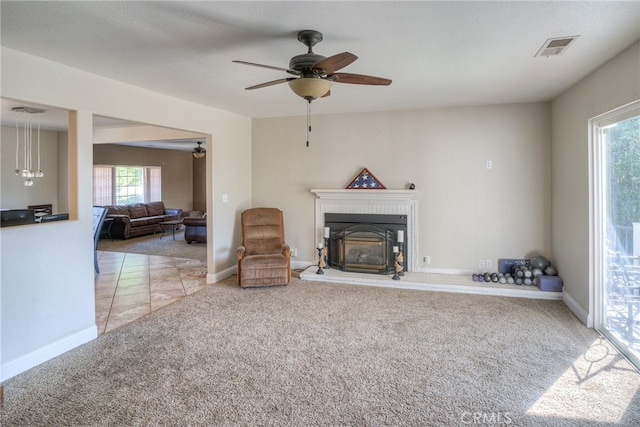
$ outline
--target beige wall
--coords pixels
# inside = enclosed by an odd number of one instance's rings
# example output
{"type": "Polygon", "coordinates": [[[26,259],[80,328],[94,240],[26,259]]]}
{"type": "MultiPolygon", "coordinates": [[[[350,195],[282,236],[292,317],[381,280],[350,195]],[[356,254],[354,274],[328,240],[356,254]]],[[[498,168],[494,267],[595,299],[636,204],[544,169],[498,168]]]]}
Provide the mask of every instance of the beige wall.
{"type": "Polygon", "coordinates": [[[311,262],[314,258],[314,198],[311,188],[343,188],[365,166],[389,189],[402,189],[415,182],[419,204],[418,269],[428,269],[477,271],[479,259],[492,259],[495,270],[498,258],[518,258],[540,253],[553,259],[551,251],[550,107],[548,102],[478,107],[314,116],[310,147],[305,146],[306,117],[253,119],[253,206],[268,205],[284,210],[288,244],[298,248],[298,260],[311,262]],[[425,265],[422,261],[425,255],[431,256],[431,265],[425,265]],[[486,160],[492,160],[493,169],[486,169],[486,160]]]}
{"type": "MultiPolygon", "coordinates": [[[[68,212],[68,205],[63,201],[62,206],[58,200],[58,186],[59,182],[58,169],[59,137],[58,132],[50,131],[40,131],[41,155],[41,168],[46,175],[41,178],[34,178],[34,185],[30,187],[23,186],[24,178],[15,175],[16,127],[1,127],[0,144],[0,157],[1,161],[0,168],[0,208],[7,209],[25,209],[28,205],[39,204],[52,204],[54,213],[68,212]]],[[[34,144],[33,161],[36,167],[36,144],[34,144]]],[[[21,151],[19,159],[20,167],[22,167],[24,157],[21,151]]],[[[62,172],[66,179],[66,167],[62,172]]],[[[66,137],[61,145],[66,146],[66,137]]],[[[62,151],[61,155],[66,156],[66,151],[62,151]]],[[[61,133],[65,137],[67,133],[61,133]]],[[[20,148],[24,147],[21,142],[20,148]]]]}
{"type": "Polygon", "coordinates": [[[167,208],[181,208],[185,210],[191,210],[193,205],[192,193],[193,189],[192,162],[193,157],[190,152],[162,149],[157,149],[111,144],[96,144],[93,148],[93,163],[104,165],[151,166],[158,166],[162,168],[162,200],[167,208]]]}
{"type": "Polygon", "coordinates": [[[552,158],[552,197],[553,249],[559,269],[564,281],[567,302],[584,322],[589,323],[593,312],[593,299],[590,295],[589,256],[589,209],[588,120],[594,117],[640,98],[640,41],[629,48],[558,97],[552,103],[552,139],[553,143],[552,158]]]}

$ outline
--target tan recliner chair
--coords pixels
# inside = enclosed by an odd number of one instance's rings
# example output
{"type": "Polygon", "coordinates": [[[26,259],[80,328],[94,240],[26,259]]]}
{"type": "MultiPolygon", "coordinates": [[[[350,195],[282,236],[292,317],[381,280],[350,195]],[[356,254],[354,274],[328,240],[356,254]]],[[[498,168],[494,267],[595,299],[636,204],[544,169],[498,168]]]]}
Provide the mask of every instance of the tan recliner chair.
{"type": "Polygon", "coordinates": [[[266,286],[287,285],[291,280],[290,249],[285,242],[284,232],[283,213],[277,208],[254,208],[246,210],[241,214],[242,238],[242,246],[238,247],[237,253],[238,261],[237,269],[238,279],[238,285],[242,287],[259,287],[266,286]]]}

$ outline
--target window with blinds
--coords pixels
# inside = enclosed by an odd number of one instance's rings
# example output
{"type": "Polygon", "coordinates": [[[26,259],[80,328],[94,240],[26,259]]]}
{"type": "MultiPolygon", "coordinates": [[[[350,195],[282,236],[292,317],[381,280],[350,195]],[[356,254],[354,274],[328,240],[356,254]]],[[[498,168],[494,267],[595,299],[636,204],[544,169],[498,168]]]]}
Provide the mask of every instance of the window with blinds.
{"type": "Polygon", "coordinates": [[[93,178],[93,203],[95,206],[118,205],[122,205],[134,203],[145,203],[162,200],[161,183],[161,168],[156,166],[134,166],[94,165],[93,178]]]}

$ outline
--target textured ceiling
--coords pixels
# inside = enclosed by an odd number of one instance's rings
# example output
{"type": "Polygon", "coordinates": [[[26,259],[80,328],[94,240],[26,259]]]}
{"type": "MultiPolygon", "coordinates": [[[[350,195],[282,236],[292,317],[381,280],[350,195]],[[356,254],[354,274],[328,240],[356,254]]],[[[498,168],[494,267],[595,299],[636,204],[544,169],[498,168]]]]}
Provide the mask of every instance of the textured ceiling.
{"type": "Polygon", "coordinates": [[[349,50],[360,58],[341,71],[391,78],[394,82],[388,87],[334,84],[331,97],[313,101],[313,114],[431,108],[435,107],[547,101],[561,93],[640,38],[640,2],[591,2],[326,2],[306,1],[284,2],[106,2],[100,1],[60,2],[1,2],[1,45],[76,68],[191,101],[251,117],[304,115],[306,101],[294,95],[286,84],[245,92],[244,87],[289,76],[283,72],[237,64],[231,60],[241,60],[287,68],[290,57],[307,51],[295,36],[303,28],[322,31],[325,39],[313,49],[326,57],[349,50]],[[533,58],[548,37],[581,36],[563,55],[546,58],[533,58]]]}

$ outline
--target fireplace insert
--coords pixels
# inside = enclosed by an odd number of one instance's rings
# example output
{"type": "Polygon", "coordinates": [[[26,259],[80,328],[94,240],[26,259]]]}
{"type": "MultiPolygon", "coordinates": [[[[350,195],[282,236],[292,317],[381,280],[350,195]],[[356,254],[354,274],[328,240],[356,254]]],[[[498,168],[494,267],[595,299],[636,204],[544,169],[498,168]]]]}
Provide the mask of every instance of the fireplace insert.
{"type": "MultiPolygon", "coordinates": [[[[395,257],[393,251],[393,246],[399,245],[396,241],[398,231],[403,231],[406,236],[406,215],[354,214],[340,214],[326,213],[325,218],[325,226],[330,228],[328,263],[330,267],[345,271],[384,274],[393,274],[395,257]]],[[[406,256],[406,245],[404,251],[406,256]]]]}

